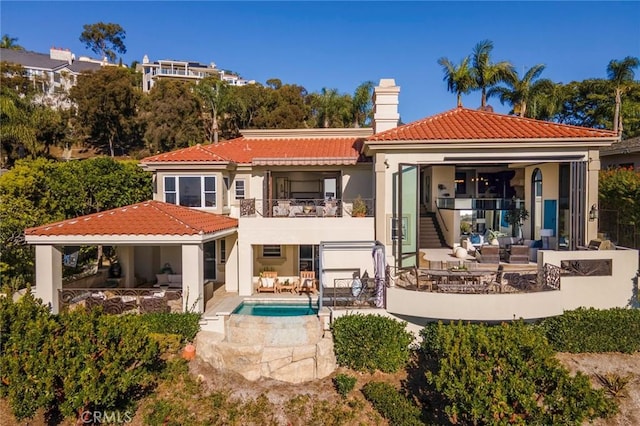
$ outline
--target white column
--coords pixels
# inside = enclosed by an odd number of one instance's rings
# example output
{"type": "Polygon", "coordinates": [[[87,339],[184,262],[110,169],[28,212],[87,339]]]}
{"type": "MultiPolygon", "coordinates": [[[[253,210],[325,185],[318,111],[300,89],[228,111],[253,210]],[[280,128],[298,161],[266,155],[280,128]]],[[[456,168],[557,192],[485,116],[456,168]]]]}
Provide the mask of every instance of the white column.
{"type": "Polygon", "coordinates": [[[122,268],[123,287],[128,288],[133,288],[136,286],[135,273],[135,267],[134,246],[117,246],[117,255],[118,261],[122,268]]]}
{"type": "Polygon", "coordinates": [[[52,313],[58,314],[58,290],[62,289],[62,253],[57,247],[50,245],[36,245],[36,283],[35,296],[43,301],[44,304],[50,304],[52,313]]]}
{"type": "Polygon", "coordinates": [[[182,245],[182,275],[183,297],[183,311],[190,311],[193,307],[193,311],[201,313],[204,312],[204,261],[203,244],[182,245]]]}
{"type": "Polygon", "coordinates": [[[230,292],[238,292],[239,275],[239,254],[237,233],[226,237],[227,259],[225,265],[225,291],[230,292]]]}
{"type": "Polygon", "coordinates": [[[589,159],[587,167],[586,186],[587,193],[585,197],[586,204],[585,209],[586,230],[585,241],[586,246],[590,240],[597,238],[598,224],[598,220],[589,220],[589,213],[592,206],[594,206],[599,210],[598,195],[599,191],[598,187],[600,166],[599,151],[593,150],[589,152],[589,159]]]}
{"type": "Polygon", "coordinates": [[[398,122],[400,117],[398,111],[399,95],[400,87],[395,85],[395,79],[381,79],[378,86],[374,87],[373,104],[373,114],[374,112],[373,122],[374,134],[379,133],[397,127],[398,122]]]}
{"type": "Polygon", "coordinates": [[[238,260],[239,264],[238,271],[238,290],[239,296],[251,296],[253,293],[253,252],[251,244],[247,242],[243,242],[240,237],[238,240],[238,260]]]}

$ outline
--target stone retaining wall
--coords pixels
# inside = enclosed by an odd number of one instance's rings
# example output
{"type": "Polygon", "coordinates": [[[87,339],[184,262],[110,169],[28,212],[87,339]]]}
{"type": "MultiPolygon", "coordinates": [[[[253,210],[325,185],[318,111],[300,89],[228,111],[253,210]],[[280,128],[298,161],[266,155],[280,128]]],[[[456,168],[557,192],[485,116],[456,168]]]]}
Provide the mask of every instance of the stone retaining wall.
{"type": "Polygon", "coordinates": [[[226,325],[226,336],[216,332],[200,331],[196,337],[195,343],[197,356],[217,369],[226,369],[237,372],[247,379],[253,381],[263,377],[294,383],[300,383],[326,377],[336,369],[336,363],[332,337],[329,331],[323,331],[320,320],[315,316],[287,317],[257,317],[241,315],[230,315],[226,325]]]}

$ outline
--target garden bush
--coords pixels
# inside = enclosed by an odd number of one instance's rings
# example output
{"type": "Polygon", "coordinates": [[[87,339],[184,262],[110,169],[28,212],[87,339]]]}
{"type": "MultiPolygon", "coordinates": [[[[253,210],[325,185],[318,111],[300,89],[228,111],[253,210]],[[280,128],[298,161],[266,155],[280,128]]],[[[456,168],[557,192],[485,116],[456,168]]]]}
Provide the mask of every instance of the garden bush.
{"type": "Polygon", "coordinates": [[[415,405],[405,397],[398,392],[392,385],[382,382],[369,382],[363,387],[362,391],[366,399],[370,401],[374,407],[383,417],[387,419],[390,425],[400,425],[404,426],[419,425],[425,424],[420,420],[421,412],[420,408],[415,405]]]}
{"type": "Polygon", "coordinates": [[[395,372],[405,367],[408,362],[410,354],[409,346],[413,339],[413,335],[405,329],[406,323],[378,315],[358,315],[347,315],[337,318],[333,323],[332,327],[334,342],[334,348],[338,364],[360,371],[370,371],[395,372]]]}
{"type": "Polygon", "coordinates": [[[183,343],[193,341],[199,329],[200,314],[196,313],[151,313],[138,316],[140,320],[146,326],[151,333],[170,334],[176,334],[180,335],[183,343]]]}
{"type": "Polygon", "coordinates": [[[591,387],[588,377],[580,373],[572,377],[554,356],[554,351],[538,328],[517,322],[495,326],[464,324],[460,323],[447,325],[433,323],[426,326],[422,334],[425,353],[432,358],[436,366],[433,371],[426,372],[427,379],[446,401],[445,410],[451,422],[469,424],[579,424],[588,419],[610,416],[618,410],[614,401],[606,397],[602,389],[595,390],[591,387]]]}
{"type": "Polygon", "coordinates": [[[344,398],[346,398],[348,394],[352,391],[356,383],[356,377],[346,374],[341,373],[336,375],[336,376],[333,380],[336,391],[344,398]]]}
{"type": "Polygon", "coordinates": [[[629,353],[640,351],[640,310],[636,309],[615,308],[606,310],[580,308],[572,311],[566,311],[560,316],[547,318],[541,321],[540,326],[553,348],[558,351],[575,353],[586,352],[622,352],[629,353]]]}
{"type": "Polygon", "coordinates": [[[64,417],[77,416],[86,410],[112,410],[129,405],[139,392],[154,382],[154,370],[159,362],[157,344],[149,338],[148,331],[133,315],[122,316],[104,315],[97,311],[86,311],[81,309],[52,316],[40,301],[27,294],[14,304],[10,297],[0,298],[0,312],[2,335],[0,361],[2,368],[0,380],[0,396],[7,397],[12,410],[17,419],[31,418],[40,407],[50,413],[60,412],[64,417]]]}

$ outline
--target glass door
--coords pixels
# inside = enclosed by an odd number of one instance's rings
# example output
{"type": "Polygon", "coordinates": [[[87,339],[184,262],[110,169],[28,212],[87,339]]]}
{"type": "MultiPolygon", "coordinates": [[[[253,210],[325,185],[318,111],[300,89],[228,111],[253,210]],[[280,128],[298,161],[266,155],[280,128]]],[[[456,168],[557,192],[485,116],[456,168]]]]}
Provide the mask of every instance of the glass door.
{"type": "Polygon", "coordinates": [[[204,244],[203,248],[204,262],[204,280],[216,280],[216,241],[212,241],[204,244]]]}
{"type": "Polygon", "coordinates": [[[414,267],[418,265],[418,246],[417,237],[419,233],[418,225],[419,217],[419,166],[410,164],[399,164],[398,183],[398,208],[394,215],[392,228],[395,228],[396,252],[398,256],[396,260],[399,268],[414,267]]]}

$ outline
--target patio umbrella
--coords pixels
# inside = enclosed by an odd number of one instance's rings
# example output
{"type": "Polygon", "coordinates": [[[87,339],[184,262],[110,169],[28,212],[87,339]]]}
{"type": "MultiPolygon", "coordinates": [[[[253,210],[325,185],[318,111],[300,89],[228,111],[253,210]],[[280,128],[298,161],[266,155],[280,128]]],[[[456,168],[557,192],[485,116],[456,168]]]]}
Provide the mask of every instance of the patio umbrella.
{"type": "Polygon", "coordinates": [[[384,250],[384,246],[380,244],[376,244],[373,249],[372,253],[374,264],[375,292],[375,307],[382,308],[384,304],[383,301],[383,294],[385,282],[386,266],[387,266],[386,261],[384,250]]]}

